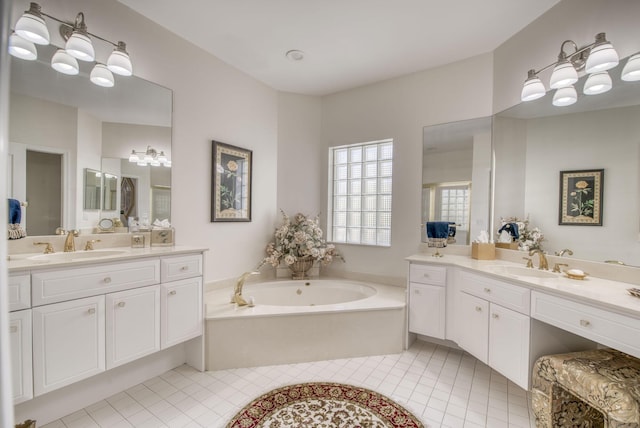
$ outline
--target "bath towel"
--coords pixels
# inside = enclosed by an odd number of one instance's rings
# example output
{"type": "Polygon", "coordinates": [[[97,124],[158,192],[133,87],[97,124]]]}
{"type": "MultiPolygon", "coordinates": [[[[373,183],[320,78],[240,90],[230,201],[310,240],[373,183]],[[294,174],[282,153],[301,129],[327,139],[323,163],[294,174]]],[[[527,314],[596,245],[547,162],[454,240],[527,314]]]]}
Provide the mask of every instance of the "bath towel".
{"type": "Polygon", "coordinates": [[[441,248],[446,246],[450,231],[449,222],[439,221],[433,222],[427,222],[426,226],[428,242],[428,246],[433,247],[439,247],[441,248]]]}
{"type": "Polygon", "coordinates": [[[21,225],[21,205],[19,201],[15,199],[8,199],[8,239],[18,239],[26,237],[26,232],[21,225]]]}
{"type": "Polygon", "coordinates": [[[518,225],[515,223],[507,223],[501,227],[498,232],[499,235],[502,231],[507,231],[512,237],[514,241],[518,239],[519,237],[518,225]]]}

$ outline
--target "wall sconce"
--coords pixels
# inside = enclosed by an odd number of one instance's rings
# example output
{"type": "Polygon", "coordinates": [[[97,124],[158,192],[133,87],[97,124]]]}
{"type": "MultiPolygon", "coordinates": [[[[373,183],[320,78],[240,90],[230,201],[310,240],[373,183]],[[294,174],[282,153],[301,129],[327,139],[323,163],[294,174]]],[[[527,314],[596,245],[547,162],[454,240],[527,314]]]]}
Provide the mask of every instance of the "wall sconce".
{"type": "Polygon", "coordinates": [[[51,59],[51,67],[62,74],[75,75],[79,74],[78,60],[90,62],[95,60],[95,53],[92,42],[91,37],[101,40],[114,46],[115,48],[108,58],[106,64],[96,63],[90,74],[90,79],[94,84],[105,87],[113,87],[115,83],[113,73],[124,76],[131,76],[133,72],[131,60],[126,50],[126,44],[121,41],[115,43],[94,34],[88,32],[83,13],[79,11],[73,23],[66,22],[43,12],[40,5],[32,2],[29,9],[16,22],[14,31],[9,38],[9,52],[12,56],[26,60],[37,60],[37,50],[35,44],[50,45],[50,37],[44,17],[49,18],[60,23],[60,34],[66,42],[64,49],[58,49],[51,59]]]}
{"type": "Polygon", "coordinates": [[[146,151],[140,151],[140,152],[133,150],[132,151],[129,157],[129,162],[136,163],[140,166],[145,166],[149,165],[154,166],[160,166],[171,167],[171,162],[164,153],[163,151],[157,152],[158,151],[150,146],[147,146],[146,151]]]}
{"type": "MultiPolygon", "coordinates": [[[[583,93],[587,95],[594,95],[606,92],[612,88],[612,81],[607,71],[617,66],[620,58],[610,42],[606,40],[606,33],[598,33],[595,38],[595,42],[581,48],[572,40],[567,40],[562,43],[557,61],[538,70],[532,69],[528,71],[528,76],[524,84],[521,94],[521,100],[526,102],[540,98],[546,94],[546,89],[537,74],[554,66],[550,79],[549,87],[556,90],[552,103],[556,106],[566,106],[574,104],[577,100],[577,93],[573,85],[579,78],[578,73],[583,71],[589,75],[585,83],[583,93]],[[567,44],[574,48],[572,53],[566,53],[567,44]]],[[[635,81],[640,80],[640,53],[630,57],[622,73],[622,80],[629,81],[635,81]]]]}

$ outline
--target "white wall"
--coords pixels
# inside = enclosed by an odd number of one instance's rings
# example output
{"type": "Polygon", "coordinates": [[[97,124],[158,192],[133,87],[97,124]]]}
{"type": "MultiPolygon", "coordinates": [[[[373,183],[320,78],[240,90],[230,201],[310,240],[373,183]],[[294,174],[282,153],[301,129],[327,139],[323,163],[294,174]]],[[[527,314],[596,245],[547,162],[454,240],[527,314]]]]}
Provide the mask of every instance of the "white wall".
{"type": "Polygon", "coordinates": [[[101,168],[102,134],[102,122],[87,112],[82,110],[78,110],[77,131],[77,167],[76,174],[78,178],[76,190],[78,197],[76,207],[76,229],[91,229],[96,226],[100,219],[101,214],[99,210],[84,210],[84,174],[86,167],[100,172],[101,168]]]}
{"type": "MultiPolygon", "coordinates": [[[[398,277],[404,277],[406,268],[404,258],[419,251],[421,224],[422,138],[424,126],[460,120],[490,116],[492,101],[492,54],[484,54],[460,62],[324,97],[322,136],[324,147],[321,169],[323,183],[327,181],[327,149],[332,146],[390,138],[394,138],[394,153],[392,225],[392,244],[390,248],[380,248],[360,246],[339,246],[347,260],[345,266],[335,262],[333,267],[352,271],[398,277]]],[[[326,184],[322,189],[322,202],[326,206],[326,184]]],[[[287,189],[279,188],[280,192],[287,189]]]]}

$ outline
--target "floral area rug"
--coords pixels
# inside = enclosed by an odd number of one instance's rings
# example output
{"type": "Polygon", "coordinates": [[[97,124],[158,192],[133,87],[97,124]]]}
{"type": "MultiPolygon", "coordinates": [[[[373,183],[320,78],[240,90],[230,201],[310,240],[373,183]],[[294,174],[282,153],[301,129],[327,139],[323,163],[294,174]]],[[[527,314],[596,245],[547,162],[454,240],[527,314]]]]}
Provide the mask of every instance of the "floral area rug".
{"type": "Polygon", "coordinates": [[[276,389],[256,398],[244,408],[228,423],[227,428],[424,428],[423,424],[406,409],[383,395],[367,389],[338,383],[304,383],[276,389]]]}

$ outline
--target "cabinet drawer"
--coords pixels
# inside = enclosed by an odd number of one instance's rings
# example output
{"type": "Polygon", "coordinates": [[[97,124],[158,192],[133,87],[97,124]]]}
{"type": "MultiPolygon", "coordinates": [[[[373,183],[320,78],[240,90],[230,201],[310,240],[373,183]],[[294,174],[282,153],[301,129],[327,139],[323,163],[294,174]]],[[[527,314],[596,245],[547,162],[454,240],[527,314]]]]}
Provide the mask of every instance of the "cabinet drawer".
{"type": "Polygon", "coordinates": [[[81,268],[53,270],[33,273],[32,278],[32,294],[33,306],[104,294],[110,292],[157,284],[160,280],[160,260],[143,260],[114,264],[104,264],[81,268]]]}
{"type": "Polygon", "coordinates": [[[614,348],[640,358],[640,320],[620,314],[613,313],[584,304],[542,293],[532,291],[532,317],[539,320],[597,342],[614,348]]]}
{"type": "Polygon", "coordinates": [[[414,282],[433,285],[446,286],[446,267],[418,264],[411,263],[409,277],[410,282],[414,282]]]}
{"type": "Polygon", "coordinates": [[[9,276],[8,281],[8,293],[9,311],[13,311],[17,310],[26,309],[31,306],[31,292],[30,275],[26,274],[22,275],[9,276]]]}
{"type": "Polygon", "coordinates": [[[526,288],[517,286],[509,283],[464,271],[460,271],[460,290],[498,304],[526,315],[529,315],[530,309],[530,290],[526,288]]]}
{"type": "Polygon", "coordinates": [[[201,253],[196,255],[192,255],[175,257],[162,258],[161,263],[161,279],[163,283],[183,279],[190,278],[198,276],[202,276],[203,271],[202,264],[202,257],[201,253]]]}

